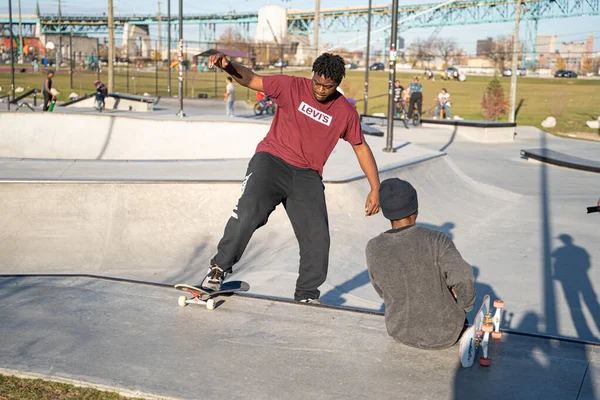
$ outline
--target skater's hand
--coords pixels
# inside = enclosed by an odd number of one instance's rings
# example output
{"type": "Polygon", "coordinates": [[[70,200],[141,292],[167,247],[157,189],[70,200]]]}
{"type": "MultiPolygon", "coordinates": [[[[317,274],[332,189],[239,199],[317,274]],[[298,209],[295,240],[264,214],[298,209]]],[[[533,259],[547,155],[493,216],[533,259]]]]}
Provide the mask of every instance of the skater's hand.
{"type": "Polygon", "coordinates": [[[209,57],[208,62],[208,66],[209,68],[213,68],[213,66],[217,66],[217,67],[222,69],[226,68],[229,64],[229,63],[226,57],[223,53],[218,53],[209,57]]]}
{"type": "Polygon", "coordinates": [[[365,206],[365,210],[366,216],[371,216],[376,214],[379,213],[380,209],[379,192],[378,190],[372,190],[369,194],[367,198],[365,206]]]}

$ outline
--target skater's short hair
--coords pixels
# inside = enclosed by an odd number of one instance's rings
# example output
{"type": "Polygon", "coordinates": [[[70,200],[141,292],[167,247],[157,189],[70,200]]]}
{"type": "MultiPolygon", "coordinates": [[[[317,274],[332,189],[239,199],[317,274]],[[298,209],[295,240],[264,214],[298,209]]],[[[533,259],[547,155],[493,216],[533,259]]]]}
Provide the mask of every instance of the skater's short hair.
{"type": "Polygon", "coordinates": [[[345,63],[342,57],[338,55],[334,55],[330,53],[322,53],[314,62],[312,68],[313,72],[322,76],[328,78],[332,79],[339,85],[345,76],[345,63]]]}

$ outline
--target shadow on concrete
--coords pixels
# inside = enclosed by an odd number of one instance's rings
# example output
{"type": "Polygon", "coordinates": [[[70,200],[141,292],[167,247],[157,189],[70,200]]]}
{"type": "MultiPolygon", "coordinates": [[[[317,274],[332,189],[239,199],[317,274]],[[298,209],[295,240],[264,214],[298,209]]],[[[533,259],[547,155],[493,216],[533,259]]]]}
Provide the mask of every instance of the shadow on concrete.
{"type": "MultiPolygon", "coordinates": [[[[569,385],[565,390],[577,399],[583,391],[585,398],[595,398],[594,389],[590,379],[586,379],[589,363],[589,356],[584,346],[563,341],[535,341],[538,347],[525,346],[531,343],[514,334],[508,334],[500,341],[490,342],[490,354],[492,358],[492,367],[486,368],[476,365],[468,370],[458,366],[455,373],[453,399],[461,399],[492,394],[497,398],[511,398],[515,388],[522,388],[523,398],[564,398],[564,396],[554,392],[551,386],[556,385],[550,377],[553,373],[568,365],[567,371],[574,373],[570,376],[562,376],[553,378],[560,380],[562,386],[569,385]],[[489,373],[495,363],[508,363],[513,355],[502,355],[502,349],[508,347],[522,349],[510,370],[497,375],[489,373]],[[574,360],[579,361],[580,369],[574,368],[574,360]],[[527,388],[534,388],[540,389],[531,393],[527,388]],[[527,382],[523,381],[523,376],[528,376],[527,382]]],[[[541,279],[543,287],[543,317],[533,312],[525,313],[515,331],[526,332],[539,332],[546,335],[559,336],[557,301],[554,285],[555,280],[561,283],[579,339],[594,341],[599,341],[593,335],[582,311],[582,299],[592,315],[596,326],[600,329],[600,308],[595,291],[588,275],[591,264],[589,253],[584,249],[575,245],[572,237],[565,233],[557,237],[564,244],[556,250],[552,249],[552,231],[548,166],[542,162],[540,166],[540,206],[542,261],[541,279]]],[[[473,267],[476,275],[477,306],[486,292],[493,299],[497,296],[493,289],[479,280],[479,268],[473,267]]],[[[512,315],[504,313],[501,328],[507,329],[512,328],[512,315]]],[[[546,137],[542,134],[540,148],[546,152],[546,137]]],[[[506,306],[510,308],[510,299],[506,299],[506,306]]]]}
{"type": "Polygon", "coordinates": [[[107,134],[105,143],[100,153],[95,159],[99,160],[103,159],[105,153],[108,148],[109,145],[112,137],[115,118],[116,117],[113,116],[109,117],[109,121],[110,120],[107,134]]]}
{"type": "Polygon", "coordinates": [[[458,125],[455,125],[451,136],[448,142],[438,150],[442,152],[444,151],[453,144],[454,140],[455,140],[458,128],[458,125]]]}
{"type": "MultiPolygon", "coordinates": [[[[504,300],[501,296],[498,295],[491,285],[481,280],[480,275],[480,268],[477,266],[472,266],[475,280],[475,286],[476,296],[474,309],[467,314],[467,318],[470,324],[473,324],[474,317],[483,301],[484,295],[489,295],[492,306],[495,299],[504,300]]],[[[512,321],[514,314],[510,312],[506,312],[502,314],[501,328],[508,329],[512,328],[512,321]]]]}
{"type": "Polygon", "coordinates": [[[557,237],[563,244],[563,246],[553,251],[551,256],[554,261],[552,278],[560,283],[567,303],[571,313],[572,320],[577,332],[577,335],[580,339],[592,341],[600,341],[592,332],[583,313],[583,306],[585,305],[589,311],[596,326],[600,331],[600,305],[592,283],[587,272],[591,269],[591,259],[589,253],[583,248],[575,245],[572,237],[567,234],[562,234],[557,237]]]}

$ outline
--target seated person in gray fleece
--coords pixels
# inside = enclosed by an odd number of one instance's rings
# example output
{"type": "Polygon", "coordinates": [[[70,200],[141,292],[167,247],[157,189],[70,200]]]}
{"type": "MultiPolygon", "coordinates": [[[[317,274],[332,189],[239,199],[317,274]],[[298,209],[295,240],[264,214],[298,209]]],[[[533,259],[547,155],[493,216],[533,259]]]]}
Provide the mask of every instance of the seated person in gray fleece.
{"type": "Polygon", "coordinates": [[[416,190],[410,183],[396,178],[384,180],[380,186],[380,202],[383,215],[391,221],[392,228],[369,241],[366,248],[367,266],[371,282],[385,305],[385,320],[388,333],[397,341],[408,346],[425,349],[443,349],[453,346],[458,340],[462,332],[466,321],[465,314],[473,308],[475,298],[474,277],[472,268],[461,256],[450,238],[442,232],[415,225],[418,212],[418,202],[416,190]]]}

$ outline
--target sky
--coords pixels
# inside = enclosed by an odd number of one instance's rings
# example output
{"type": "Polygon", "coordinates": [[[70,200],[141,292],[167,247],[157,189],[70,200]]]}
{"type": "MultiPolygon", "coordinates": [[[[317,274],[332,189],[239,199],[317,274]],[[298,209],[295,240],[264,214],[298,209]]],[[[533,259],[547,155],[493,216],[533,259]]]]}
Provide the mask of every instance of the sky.
{"type": "MultiPolygon", "coordinates": [[[[314,0],[221,0],[217,1],[203,0],[183,0],[184,14],[203,14],[254,11],[267,4],[278,5],[285,8],[302,9],[314,9],[314,0]]],[[[583,42],[589,34],[594,35],[594,51],[600,51],[600,16],[593,17],[579,17],[563,19],[541,20],[538,27],[538,34],[557,34],[559,46],[563,42],[583,42]]],[[[451,38],[470,54],[475,54],[476,40],[511,34],[514,27],[514,23],[475,25],[442,28],[438,37],[451,38]]],[[[160,1],[162,13],[166,14],[167,0],[112,0],[116,14],[156,14],[160,1]]],[[[107,12],[107,0],[61,0],[63,15],[71,14],[100,15],[107,12]]],[[[360,41],[357,33],[322,34],[322,39],[332,46],[354,40],[348,47],[364,46],[366,39],[360,41]]],[[[321,9],[368,6],[368,0],[320,0],[321,9]]],[[[405,38],[407,46],[415,38],[429,38],[434,28],[427,29],[414,29],[401,34],[405,38]]],[[[58,8],[58,0],[39,0],[41,13],[56,13],[58,8]]],[[[22,14],[35,14],[36,0],[21,0],[22,14]]],[[[198,40],[198,27],[186,27],[183,37],[188,37],[192,40],[198,40]]],[[[432,3],[432,0],[399,0],[400,5],[426,3],[432,3]]],[[[8,1],[3,1],[0,7],[0,14],[8,14],[8,1]]],[[[178,13],[178,0],[171,0],[172,14],[178,13]]],[[[391,2],[373,0],[373,5],[385,5],[391,2]]],[[[18,0],[13,0],[13,12],[17,11],[18,0]]],[[[524,27],[521,26],[521,38],[524,39],[524,27]]],[[[371,45],[377,47],[377,43],[371,45]]]]}

